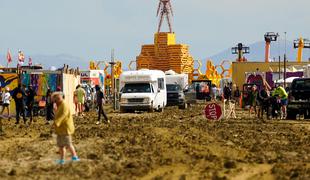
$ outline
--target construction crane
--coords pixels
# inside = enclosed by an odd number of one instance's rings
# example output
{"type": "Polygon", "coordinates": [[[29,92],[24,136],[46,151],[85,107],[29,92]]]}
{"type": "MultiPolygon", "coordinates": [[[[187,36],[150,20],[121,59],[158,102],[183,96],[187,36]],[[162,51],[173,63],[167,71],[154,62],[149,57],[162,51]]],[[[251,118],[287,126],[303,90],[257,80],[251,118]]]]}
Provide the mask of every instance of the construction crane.
{"type": "Polygon", "coordinates": [[[170,33],[172,33],[172,21],[173,11],[172,6],[170,0],[158,0],[160,1],[158,7],[157,14],[157,18],[159,15],[159,19],[158,32],[160,32],[161,28],[164,18],[165,17],[166,17],[170,33]]]}
{"type": "Polygon", "coordinates": [[[310,48],[310,41],[307,39],[303,39],[302,37],[296,40],[294,40],[294,48],[296,49],[298,48],[297,58],[297,62],[300,63],[302,62],[303,49],[306,48],[310,48]]]}
{"type": "Polygon", "coordinates": [[[238,43],[237,46],[232,48],[232,54],[237,54],[238,56],[237,62],[246,62],[247,60],[244,56],[244,54],[249,54],[250,52],[250,48],[246,46],[245,47],[242,43],[238,43]]]}
{"type": "Polygon", "coordinates": [[[267,32],[264,36],[266,44],[265,47],[265,62],[267,62],[268,64],[270,57],[270,45],[272,41],[277,41],[277,39],[279,36],[279,34],[277,33],[271,32],[267,32]]]}

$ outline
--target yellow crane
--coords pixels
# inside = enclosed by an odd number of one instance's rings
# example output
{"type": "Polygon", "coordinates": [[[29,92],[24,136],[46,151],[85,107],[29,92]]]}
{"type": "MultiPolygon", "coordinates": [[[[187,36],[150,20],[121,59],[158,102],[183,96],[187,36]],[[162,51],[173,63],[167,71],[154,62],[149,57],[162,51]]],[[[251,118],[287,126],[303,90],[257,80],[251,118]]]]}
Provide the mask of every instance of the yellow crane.
{"type": "Polygon", "coordinates": [[[303,50],[305,48],[310,48],[310,41],[307,39],[303,39],[302,37],[294,41],[294,48],[297,49],[298,49],[297,56],[297,62],[300,63],[302,62],[303,50]]]}

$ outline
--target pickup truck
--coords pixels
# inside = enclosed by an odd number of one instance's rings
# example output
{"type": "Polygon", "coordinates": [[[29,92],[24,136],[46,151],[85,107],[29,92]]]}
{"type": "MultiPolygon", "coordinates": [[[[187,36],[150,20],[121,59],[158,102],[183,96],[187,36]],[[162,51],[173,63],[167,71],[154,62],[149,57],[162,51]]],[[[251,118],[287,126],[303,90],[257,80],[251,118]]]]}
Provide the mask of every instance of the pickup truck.
{"type": "Polygon", "coordinates": [[[176,84],[168,84],[166,85],[167,89],[167,106],[178,106],[180,110],[181,109],[186,109],[187,107],[186,101],[185,100],[185,96],[183,91],[180,85],[176,84]]]}
{"type": "Polygon", "coordinates": [[[291,85],[291,86],[288,98],[287,115],[288,119],[295,119],[297,114],[306,116],[305,117],[305,118],[309,118],[310,112],[310,78],[296,78],[298,79],[294,79],[291,85]]]}

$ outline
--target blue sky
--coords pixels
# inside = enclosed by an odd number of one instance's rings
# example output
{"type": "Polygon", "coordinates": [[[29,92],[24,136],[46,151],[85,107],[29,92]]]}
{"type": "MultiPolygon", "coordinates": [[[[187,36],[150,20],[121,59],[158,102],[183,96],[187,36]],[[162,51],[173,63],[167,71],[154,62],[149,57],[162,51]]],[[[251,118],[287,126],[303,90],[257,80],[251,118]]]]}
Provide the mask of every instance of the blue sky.
{"type": "MultiPolygon", "coordinates": [[[[156,14],[158,0],[0,0],[0,20],[1,24],[0,35],[0,54],[5,54],[8,48],[15,52],[19,49],[24,50],[25,54],[55,55],[60,54],[74,55],[85,60],[92,59],[109,59],[111,48],[115,48],[116,57],[125,61],[134,60],[139,53],[142,44],[152,43],[154,33],[157,29],[158,20],[156,14]]],[[[199,0],[172,0],[175,15],[173,23],[178,42],[189,44],[191,53],[196,59],[211,56],[240,42],[248,44],[263,40],[264,33],[268,31],[274,31],[282,33],[286,31],[288,39],[292,40],[300,36],[310,38],[310,17],[309,13],[310,1],[305,0],[199,0]]]]}

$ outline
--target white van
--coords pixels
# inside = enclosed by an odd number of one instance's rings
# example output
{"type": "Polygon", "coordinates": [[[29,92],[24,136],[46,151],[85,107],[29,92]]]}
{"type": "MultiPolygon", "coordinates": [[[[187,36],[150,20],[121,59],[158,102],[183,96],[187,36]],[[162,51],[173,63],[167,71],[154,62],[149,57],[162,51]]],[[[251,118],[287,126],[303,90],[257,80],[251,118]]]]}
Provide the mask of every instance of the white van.
{"type": "Polygon", "coordinates": [[[142,69],[144,70],[132,71],[127,71],[122,73],[120,77],[120,87],[121,91],[120,104],[120,108],[121,112],[128,112],[132,111],[133,112],[137,110],[146,110],[152,112],[155,110],[159,111],[163,111],[167,103],[166,82],[165,75],[163,71],[156,70],[152,70],[142,69]]]}

